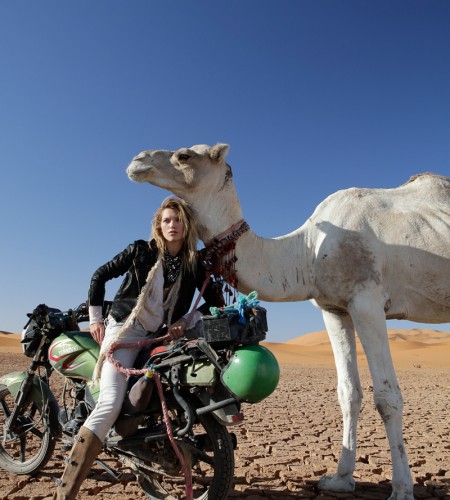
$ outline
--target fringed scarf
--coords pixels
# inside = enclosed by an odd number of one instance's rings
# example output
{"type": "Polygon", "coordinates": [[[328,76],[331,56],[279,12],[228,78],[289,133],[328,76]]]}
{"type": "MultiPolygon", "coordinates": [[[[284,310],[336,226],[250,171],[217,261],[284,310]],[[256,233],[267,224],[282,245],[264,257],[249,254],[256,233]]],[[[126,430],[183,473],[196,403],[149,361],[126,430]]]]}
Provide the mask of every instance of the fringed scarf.
{"type": "Polygon", "coordinates": [[[167,287],[173,285],[177,279],[181,269],[182,264],[182,260],[181,255],[173,256],[166,250],[164,253],[164,268],[165,272],[164,283],[164,287],[167,287]]]}
{"type": "Polygon", "coordinates": [[[157,261],[148,274],[145,285],[142,289],[137,299],[137,303],[128,317],[125,323],[115,338],[107,344],[103,341],[100,351],[99,358],[94,369],[93,380],[97,380],[100,376],[101,368],[105,359],[105,354],[108,349],[119,342],[123,337],[127,329],[145,308],[150,312],[152,303],[156,303],[163,306],[164,311],[167,311],[167,325],[170,326],[174,309],[178,298],[180,287],[181,277],[179,272],[173,286],[168,295],[167,299],[163,301],[164,276],[163,269],[163,259],[160,255],[157,261]]]}

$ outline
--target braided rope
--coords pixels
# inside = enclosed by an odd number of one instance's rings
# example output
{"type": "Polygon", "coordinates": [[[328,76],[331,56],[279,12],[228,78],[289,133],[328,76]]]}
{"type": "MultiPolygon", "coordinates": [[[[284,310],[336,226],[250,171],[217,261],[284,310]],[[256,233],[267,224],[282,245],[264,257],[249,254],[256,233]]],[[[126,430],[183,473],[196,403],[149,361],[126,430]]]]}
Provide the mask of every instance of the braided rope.
{"type": "MultiPolygon", "coordinates": [[[[161,382],[158,374],[154,371],[153,376],[161,402],[163,417],[169,440],[181,465],[185,479],[186,500],[192,500],[193,496],[192,481],[184,457],[179,448],[174,437],[161,382]]],[[[143,375],[147,370],[147,368],[140,369],[126,368],[117,360],[113,356],[114,351],[123,348],[142,348],[147,347],[158,341],[166,341],[170,339],[169,335],[164,336],[131,343],[117,343],[111,346],[107,351],[105,355],[108,360],[115,368],[119,372],[124,374],[128,377],[132,375],[143,375]]]]}
{"type": "MultiPolygon", "coordinates": [[[[126,375],[126,377],[144,374],[147,369],[140,369],[126,368],[117,360],[113,356],[114,351],[123,348],[142,348],[150,346],[157,341],[165,343],[171,339],[168,333],[164,336],[130,343],[122,343],[116,342],[106,351],[105,356],[109,362],[113,365],[118,372],[126,375]]],[[[203,283],[202,288],[188,317],[188,323],[190,322],[199,302],[203,295],[207,285],[210,281],[210,272],[207,271],[205,279],[203,283]]]]}
{"type": "Polygon", "coordinates": [[[155,373],[154,376],[155,383],[160,397],[163,416],[164,421],[169,439],[175,453],[182,467],[183,472],[185,479],[185,485],[186,496],[187,500],[191,500],[193,496],[192,479],[187,467],[184,457],[179,448],[173,435],[173,433],[169,415],[165,399],[161,382],[159,377],[157,373],[155,373]]]}
{"type": "Polygon", "coordinates": [[[149,346],[157,342],[166,342],[171,339],[167,333],[165,336],[153,338],[135,342],[125,343],[116,342],[106,351],[105,356],[109,362],[113,365],[118,372],[126,375],[127,377],[144,374],[147,370],[147,368],[140,369],[126,368],[117,360],[113,356],[114,351],[124,348],[144,348],[149,346]]]}

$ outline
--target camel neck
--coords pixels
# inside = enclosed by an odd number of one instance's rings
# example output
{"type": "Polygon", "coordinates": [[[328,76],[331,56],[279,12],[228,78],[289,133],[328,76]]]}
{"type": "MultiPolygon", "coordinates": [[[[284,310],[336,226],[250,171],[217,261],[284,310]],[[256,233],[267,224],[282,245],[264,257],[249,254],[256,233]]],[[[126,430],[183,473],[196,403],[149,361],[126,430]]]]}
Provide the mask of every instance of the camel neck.
{"type": "Polygon", "coordinates": [[[263,238],[256,235],[253,231],[249,230],[242,235],[236,243],[236,269],[239,292],[246,293],[256,290],[261,300],[270,301],[288,301],[307,300],[311,298],[314,287],[314,280],[312,273],[311,259],[313,258],[305,244],[305,236],[300,230],[280,238],[263,238]]]}

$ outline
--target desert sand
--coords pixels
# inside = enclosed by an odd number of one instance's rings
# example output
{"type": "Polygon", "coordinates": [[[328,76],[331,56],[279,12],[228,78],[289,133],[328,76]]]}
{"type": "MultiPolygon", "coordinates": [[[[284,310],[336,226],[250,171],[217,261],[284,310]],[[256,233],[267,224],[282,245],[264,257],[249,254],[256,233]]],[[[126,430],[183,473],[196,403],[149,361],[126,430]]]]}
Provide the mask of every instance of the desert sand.
{"type": "MultiPolygon", "coordinates": [[[[276,498],[360,499],[371,500],[389,498],[390,492],[391,466],[389,448],[381,420],[374,407],[370,377],[362,350],[358,344],[358,357],[364,394],[364,400],[358,427],[357,467],[355,472],[356,490],[351,494],[338,494],[317,491],[317,483],[322,475],[335,473],[341,446],[341,416],[336,394],[336,375],[331,347],[326,332],[318,332],[283,343],[264,343],[278,358],[281,369],[279,388],[268,398],[257,405],[243,404],[245,419],[243,424],[230,430],[236,433],[238,444],[236,451],[235,485],[230,497],[251,499],[276,498]]],[[[393,330],[389,332],[391,351],[404,399],[404,437],[415,486],[414,493],[417,499],[450,498],[450,426],[448,397],[450,392],[450,332],[416,329],[412,330],[393,330]]],[[[55,455],[44,470],[36,477],[17,476],[0,470],[0,499],[47,499],[54,490],[53,477],[59,477],[61,470],[61,453],[57,446],[55,455]]],[[[83,484],[79,499],[113,497],[119,500],[145,498],[131,474],[125,474],[121,483],[114,483],[98,466],[94,466],[90,478],[83,484]]],[[[0,333],[0,374],[25,368],[30,361],[21,354],[20,335],[0,333]]]]}

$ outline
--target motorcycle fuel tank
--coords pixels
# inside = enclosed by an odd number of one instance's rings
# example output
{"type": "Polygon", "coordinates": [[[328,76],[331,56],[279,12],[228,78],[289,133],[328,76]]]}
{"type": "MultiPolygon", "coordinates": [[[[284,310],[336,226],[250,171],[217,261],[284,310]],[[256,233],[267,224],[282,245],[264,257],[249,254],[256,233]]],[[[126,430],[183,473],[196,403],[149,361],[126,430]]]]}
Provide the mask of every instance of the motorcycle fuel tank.
{"type": "Polygon", "coordinates": [[[74,331],[64,333],[60,335],[52,341],[49,350],[49,359],[50,363],[56,371],[66,377],[90,380],[92,376],[99,354],[99,346],[92,337],[89,332],[74,331]]]}

